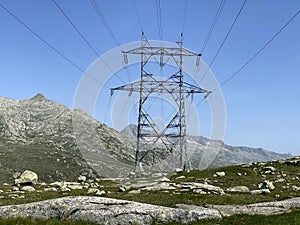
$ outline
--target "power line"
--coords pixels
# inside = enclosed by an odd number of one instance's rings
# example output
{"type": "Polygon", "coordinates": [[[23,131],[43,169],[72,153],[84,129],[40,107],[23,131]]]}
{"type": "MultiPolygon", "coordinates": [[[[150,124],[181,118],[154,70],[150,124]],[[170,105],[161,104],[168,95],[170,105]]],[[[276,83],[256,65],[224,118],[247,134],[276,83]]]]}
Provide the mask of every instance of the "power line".
{"type": "MultiPolygon", "coordinates": [[[[120,43],[113,32],[111,28],[107,22],[102,12],[95,1],[94,0],[90,0],[90,2],[95,10],[98,16],[104,25],[106,29],[109,33],[111,37],[114,41],[117,46],[120,46],[120,43]]],[[[130,82],[131,78],[130,73],[128,67],[124,67],[127,73],[128,79],[130,82]]],[[[124,84],[125,82],[116,75],[116,77],[120,79],[124,84]]]]}
{"type": "Polygon", "coordinates": [[[141,20],[136,6],[135,1],[136,0],[132,0],[132,1],[134,8],[134,9],[138,22],[141,32],[143,32],[143,30],[141,20]]]}
{"type": "Polygon", "coordinates": [[[156,0],[156,7],[157,21],[158,31],[160,39],[161,40],[163,40],[162,28],[162,24],[161,9],[161,4],[160,0],[156,0]]]}
{"type": "Polygon", "coordinates": [[[187,8],[189,0],[186,0],[185,3],[184,9],[183,20],[181,33],[184,33],[185,24],[186,18],[187,8]]]}
{"type": "MultiPolygon", "coordinates": [[[[293,21],[300,12],[300,10],[299,10],[280,28],[261,48],[248,60],[234,73],[227,79],[221,83],[218,87],[211,91],[214,92],[219,89],[231,80],[241,72],[250,62],[254,60],[254,58],[260,54],[278,35],[293,21]]],[[[206,98],[203,98],[195,107],[194,109],[198,107],[204,100],[206,98]]]]}
{"type": "MultiPolygon", "coordinates": [[[[103,63],[110,71],[114,73],[113,69],[101,58],[99,53],[93,47],[90,43],[75,25],[67,15],[65,12],[59,5],[55,0],[52,0],[52,1],[59,10],[64,16],[65,18],[72,26],[85,42],[96,55],[96,56],[100,57],[100,58],[100,59],[103,63]]],[[[116,76],[121,82],[125,83],[117,74],[116,76]]]]}
{"type": "Polygon", "coordinates": [[[95,1],[94,0],[90,0],[90,2],[95,10],[98,16],[104,25],[106,29],[109,33],[112,38],[116,44],[116,45],[120,46],[120,44],[117,39],[109,25],[105,19],[105,17],[104,17],[102,12],[95,1]]]}
{"type": "Polygon", "coordinates": [[[100,55],[98,53],[89,42],[79,30],[74,24],[71,20],[66,14],[64,11],[55,0],[52,0],[52,1],[64,16],[67,20],[77,32],[85,42],[95,54],[99,57],[100,55]]]}
{"type": "Polygon", "coordinates": [[[0,7],[4,10],[12,17],[17,21],[24,27],[37,37],[39,39],[46,45],[50,48],[67,61],[79,70],[84,73],[86,72],[79,66],[74,62],[67,57],[56,48],[52,45],[45,39],[42,37],[27,25],[20,19],[17,17],[9,10],[3,5],[0,2],[0,7]]]}
{"type": "Polygon", "coordinates": [[[212,34],[216,24],[218,20],[222,10],[226,1],[227,0],[223,0],[221,1],[216,14],[212,23],[206,37],[202,47],[200,51],[201,53],[204,52],[205,49],[212,34]]]}
{"type": "Polygon", "coordinates": [[[215,89],[212,91],[216,91],[217,90],[223,86],[231,80],[236,76],[252,61],[276,38],[289,24],[293,21],[300,12],[300,10],[298,10],[284,25],[284,26],[279,29],[260,49],[248,60],[234,73],[227,79],[224,81],[215,89]]]}
{"type": "MultiPolygon", "coordinates": [[[[108,89],[111,89],[103,83],[95,78],[95,77],[88,73],[74,62],[62,53],[56,48],[52,45],[45,39],[36,32],[31,28],[27,25],[20,19],[16,16],[9,10],[3,5],[0,2],[0,7],[5,11],[18,22],[35,36],[51,49],[68,62],[80,71],[88,76],[100,84],[101,84],[108,89]]],[[[105,63],[103,59],[102,59],[104,63],[105,63]]],[[[108,66],[107,64],[106,66],[108,66]]],[[[110,68],[109,66],[108,68],[110,68]]]]}
{"type": "Polygon", "coordinates": [[[247,1],[248,0],[244,0],[244,1],[234,20],[229,29],[226,35],[218,49],[213,59],[210,63],[205,72],[203,76],[200,80],[200,82],[204,79],[209,69],[213,64],[221,50],[225,43],[234,26],[238,19],[247,1]]]}

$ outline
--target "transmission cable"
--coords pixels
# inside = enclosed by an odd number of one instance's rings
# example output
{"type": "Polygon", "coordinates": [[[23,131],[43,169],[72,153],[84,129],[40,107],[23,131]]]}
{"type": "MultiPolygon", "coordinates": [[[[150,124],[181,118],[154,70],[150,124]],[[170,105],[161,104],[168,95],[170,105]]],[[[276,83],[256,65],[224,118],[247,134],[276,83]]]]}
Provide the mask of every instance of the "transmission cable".
{"type": "Polygon", "coordinates": [[[116,44],[116,45],[120,46],[120,44],[112,30],[106,20],[102,12],[95,1],[96,0],[90,0],[90,2],[95,10],[99,18],[102,22],[112,38],[116,44]]]}
{"type": "Polygon", "coordinates": [[[161,4],[160,0],[156,0],[156,11],[157,19],[158,33],[161,41],[163,40],[162,25],[161,9],[161,4]]]}
{"type": "MultiPolygon", "coordinates": [[[[300,9],[279,29],[260,49],[248,60],[234,73],[227,79],[221,83],[218,87],[213,90],[212,89],[212,93],[219,89],[226,84],[236,76],[252,61],[269,45],[270,45],[273,40],[293,21],[300,12],[300,9]]],[[[204,98],[195,106],[194,110],[203,102],[205,98],[204,98]]]]}
{"type": "MultiPolygon", "coordinates": [[[[105,18],[102,12],[95,1],[94,0],[90,0],[90,2],[92,5],[101,21],[104,25],[106,29],[114,41],[117,46],[119,46],[121,45],[117,38],[116,37],[108,23],[105,18]]],[[[126,70],[128,78],[128,81],[132,80],[131,79],[130,71],[129,71],[128,67],[124,65],[124,69],[126,70]]],[[[124,80],[123,83],[125,83],[124,80]]]]}
{"type": "Polygon", "coordinates": [[[215,61],[217,57],[225,43],[234,26],[238,19],[241,13],[244,8],[245,5],[247,1],[248,0],[244,0],[244,1],[234,20],[229,29],[226,35],[218,49],[214,57],[207,68],[203,76],[200,80],[200,82],[204,79],[208,71],[211,67],[215,61]]]}
{"type": "Polygon", "coordinates": [[[59,55],[74,66],[75,67],[82,72],[86,72],[83,69],[74,62],[68,58],[56,48],[50,44],[47,40],[42,37],[27,25],[21,20],[17,17],[3,5],[0,2],[0,7],[3,9],[11,16],[16,20],[23,26],[32,33],[45,44],[59,55]]]}
{"type": "MultiPolygon", "coordinates": [[[[72,26],[75,30],[81,37],[90,48],[95,54],[98,57],[100,57],[100,59],[105,65],[107,67],[108,67],[111,72],[114,72],[112,68],[101,58],[100,55],[85,37],[75,25],[67,15],[65,12],[59,5],[55,0],[51,0],[63,15],[66,19],[72,26]]],[[[126,82],[123,80],[117,75],[116,76],[119,80],[125,84],[126,82]]]]}
{"type": "Polygon", "coordinates": [[[64,16],[68,21],[81,37],[90,48],[96,55],[97,56],[99,57],[100,55],[98,53],[89,42],[80,31],[74,24],[69,17],[68,17],[64,11],[55,0],[52,0],[52,1],[64,16]]]}
{"type": "Polygon", "coordinates": [[[248,60],[234,73],[227,79],[220,84],[219,87],[216,88],[212,91],[215,91],[222,87],[223,86],[231,80],[236,76],[252,61],[276,38],[289,24],[293,21],[300,12],[300,10],[298,10],[284,25],[284,26],[279,29],[260,49],[248,60]]]}
{"type": "Polygon", "coordinates": [[[227,0],[223,0],[221,1],[216,14],[212,23],[207,34],[204,42],[201,48],[200,52],[203,53],[209,41],[215,27],[215,25],[216,25],[223,8],[226,1],[227,0]]]}
{"type": "Polygon", "coordinates": [[[27,25],[20,19],[16,16],[9,10],[6,7],[0,3],[0,7],[5,11],[18,22],[29,31],[33,34],[46,45],[60,56],[75,67],[80,71],[86,74],[92,78],[96,81],[100,83],[102,83],[99,81],[94,77],[86,73],[83,69],[70,59],[62,53],[56,48],[52,45],[45,39],[36,32],[31,28],[27,25]]]}
{"type": "Polygon", "coordinates": [[[141,20],[136,6],[135,1],[136,0],[132,0],[132,1],[134,8],[134,9],[138,22],[141,32],[143,32],[143,30],[141,20]]]}
{"type": "Polygon", "coordinates": [[[185,3],[184,9],[183,20],[181,32],[183,35],[184,31],[186,18],[188,4],[189,0],[186,0],[185,3]]]}

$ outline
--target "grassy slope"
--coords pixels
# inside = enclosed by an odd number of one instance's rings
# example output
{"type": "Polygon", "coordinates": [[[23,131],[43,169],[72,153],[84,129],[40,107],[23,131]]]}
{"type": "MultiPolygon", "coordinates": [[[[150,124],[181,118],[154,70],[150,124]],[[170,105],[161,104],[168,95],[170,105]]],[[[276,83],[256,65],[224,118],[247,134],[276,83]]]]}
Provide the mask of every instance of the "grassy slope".
{"type": "MultiPolygon", "coordinates": [[[[281,183],[275,183],[276,189],[272,190],[270,194],[260,195],[251,195],[247,193],[233,193],[229,195],[218,195],[214,194],[208,195],[202,195],[196,194],[191,191],[185,192],[178,194],[162,192],[150,192],[144,191],[139,194],[131,194],[127,192],[119,192],[117,184],[110,181],[100,181],[99,185],[105,186],[100,189],[108,191],[105,197],[124,199],[153,204],[174,207],[179,203],[198,205],[213,204],[248,204],[258,202],[282,200],[292,197],[300,196],[300,191],[295,191],[290,187],[293,185],[300,186],[300,181],[295,177],[300,171],[300,166],[297,164],[283,164],[276,162],[272,163],[268,163],[263,166],[272,166],[276,168],[275,173],[266,175],[266,178],[262,178],[261,173],[262,166],[257,165],[251,165],[250,167],[234,166],[227,167],[202,171],[192,171],[188,173],[182,173],[171,176],[171,180],[176,183],[185,182],[202,182],[206,181],[214,185],[224,188],[240,185],[248,186],[251,190],[258,189],[257,184],[263,183],[264,179],[275,180],[285,174],[285,182],[281,183]],[[227,175],[223,177],[214,177],[215,171],[224,171],[227,175]],[[175,179],[178,177],[184,175],[185,179],[175,179]],[[236,173],[242,173],[241,177],[236,173]],[[283,189],[284,185],[288,188],[283,189]]],[[[269,217],[261,216],[241,216],[241,215],[225,218],[221,221],[208,221],[200,224],[300,224],[300,210],[296,210],[288,214],[269,217]]],[[[78,190],[65,193],[59,192],[40,192],[26,193],[25,199],[13,199],[5,195],[0,201],[0,205],[17,204],[55,198],[70,195],[86,195],[86,190],[78,190]]],[[[42,221],[38,224],[55,224],[55,221],[42,221]]],[[[16,224],[18,223],[9,223],[9,220],[0,220],[0,224],[16,224]]],[[[0,186],[0,189],[6,191],[12,188],[9,186],[0,186]]],[[[35,224],[33,220],[32,222],[20,223],[19,224],[35,224]]],[[[35,186],[37,190],[42,190],[44,187],[35,186]]],[[[69,225],[74,223],[65,223],[69,225]]]]}

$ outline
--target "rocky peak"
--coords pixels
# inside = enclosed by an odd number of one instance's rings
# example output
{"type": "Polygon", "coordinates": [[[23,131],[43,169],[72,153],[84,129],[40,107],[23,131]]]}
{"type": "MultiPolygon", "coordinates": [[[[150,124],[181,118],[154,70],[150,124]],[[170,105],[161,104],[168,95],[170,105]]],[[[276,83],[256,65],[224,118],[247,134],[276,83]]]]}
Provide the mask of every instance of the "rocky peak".
{"type": "Polygon", "coordinates": [[[39,93],[37,94],[29,100],[36,101],[40,101],[38,102],[43,101],[48,101],[48,100],[43,94],[39,93]]]}

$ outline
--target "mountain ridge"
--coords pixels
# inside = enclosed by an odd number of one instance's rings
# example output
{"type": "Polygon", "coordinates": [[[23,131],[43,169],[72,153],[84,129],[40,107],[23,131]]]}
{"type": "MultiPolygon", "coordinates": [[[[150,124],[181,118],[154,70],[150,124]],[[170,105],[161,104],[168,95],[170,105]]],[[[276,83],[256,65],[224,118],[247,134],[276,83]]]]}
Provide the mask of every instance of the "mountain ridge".
{"type": "MultiPolygon", "coordinates": [[[[4,182],[11,179],[13,173],[27,169],[31,169],[39,174],[42,181],[69,180],[76,180],[79,175],[83,174],[89,177],[101,176],[106,177],[113,177],[124,176],[134,169],[135,150],[136,144],[134,139],[135,133],[130,137],[120,133],[93,118],[83,111],[78,109],[72,110],[61,104],[51,101],[40,93],[29,99],[18,100],[2,97],[0,97],[0,175],[4,182]]],[[[229,162],[233,165],[253,161],[267,161],[287,157],[290,155],[281,155],[276,153],[276,157],[271,157],[273,153],[265,152],[268,157],[262,157],[262,153],[251,159],[251,154],[247,155],[248,161],[241,160],[242,156],[234,156],[229,152],[237,149],[222,144],[223,151],[219,152],[215,151],[214,142],[202,137],[189,137],[190,143],[194,151],[189,153],[192,158],[193,169],[202,169],[209,166],[202,163],[206,160],[204,152],[216,152],[215,160],[211,162],[212,166],[222,166],[229,162]]]]}
{"type": "MultiPolygon", "coordinates": [[[[284,154],[273,151],[266,150],[262,148],[258,148],[243,146],[232,146],[227,144],[221,140],[212,140],[208,138],[203,136],[199,136],[187,135],[187,144],[188,148],[194,145],[198,145],[191,148],[197,148],[194,154],[190,155],[190,162],[200,161],[204,158],[203,153],[204,150],[208,151],[212,150],[208,147],[209,143],[213,143],[221,149],[215,154],[215,159],[210,162],[211,163],[208,167],[213,168],[211,167],[231,166],[229,165],[243,164],[247,163],[268,161],[277,160],[284,158],[289,158],[293,156],[289,154],[284,154]],[[193,157],[197,157],[197,160],[193,159],[193,157]],[[236,153],[239,156],[235,156],[236,153]]],[[[137,131],[137,125],[130,124],[121,131],[121,133],[130,137],[135,138],[137,131]]],[[[206,169],[200,165],[195,166],[195,162],[193,168],[198,169],[206,169]]]]}

